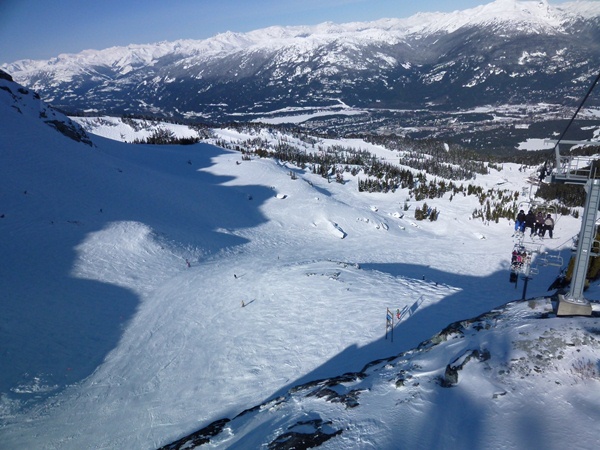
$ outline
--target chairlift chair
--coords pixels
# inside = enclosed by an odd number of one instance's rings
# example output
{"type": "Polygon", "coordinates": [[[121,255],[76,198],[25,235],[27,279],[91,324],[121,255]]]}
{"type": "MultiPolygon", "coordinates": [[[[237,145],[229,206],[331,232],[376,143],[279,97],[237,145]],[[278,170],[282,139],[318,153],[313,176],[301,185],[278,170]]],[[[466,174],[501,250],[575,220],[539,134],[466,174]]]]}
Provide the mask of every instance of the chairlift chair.
{"type": "Polygon", "coordinates": [[[538,258],[538,259],[541,265],[548,266],[553,266],[562,267],[564,263],[564,261],[561,255],[559,254],[554,255],[547,252],[543,252],[538,258]]]}

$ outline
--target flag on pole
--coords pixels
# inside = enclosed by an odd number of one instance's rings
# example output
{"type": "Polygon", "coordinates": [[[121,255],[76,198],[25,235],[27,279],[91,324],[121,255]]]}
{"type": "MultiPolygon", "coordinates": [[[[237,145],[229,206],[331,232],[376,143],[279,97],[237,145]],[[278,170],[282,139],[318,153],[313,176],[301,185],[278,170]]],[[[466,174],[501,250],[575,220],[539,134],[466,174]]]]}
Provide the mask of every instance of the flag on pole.
{"type": "Polygon", "coordinates": [[[393,342],[393,315],[389,308],[386,308],[386,331],[385,336],[387,340],[388,330],[389,329],[391,329],[391,341],[393,342]]]}

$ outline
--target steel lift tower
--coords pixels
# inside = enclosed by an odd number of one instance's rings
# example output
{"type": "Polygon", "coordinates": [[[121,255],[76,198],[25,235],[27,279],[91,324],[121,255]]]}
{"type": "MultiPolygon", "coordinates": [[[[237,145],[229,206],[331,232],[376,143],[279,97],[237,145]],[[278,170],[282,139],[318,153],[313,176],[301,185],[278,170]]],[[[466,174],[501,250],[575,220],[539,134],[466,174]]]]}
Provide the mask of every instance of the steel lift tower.
{"type": "Polygon", "coordinates": [[[559,294],[557,316],[569,316],[574,315],[589,316],[593,313],[589,300],[585,299],[583,294],[589,261],[591,255],[600,256],[600,246],[594,245],[596,234],[596,218],[600,202],[600,171],[596,163],[597,159],[589,157],[564,156],[560,154],[559,144],[576,145],[600,145],[600,142],[578,141],[561,141],[548,141],[555,143],[556,163],[556,168],[550,176],[550,182],[583,185],[586,192],[586,198],[578,242],[574,268],[569,292],[565,295],[559,294]]]}

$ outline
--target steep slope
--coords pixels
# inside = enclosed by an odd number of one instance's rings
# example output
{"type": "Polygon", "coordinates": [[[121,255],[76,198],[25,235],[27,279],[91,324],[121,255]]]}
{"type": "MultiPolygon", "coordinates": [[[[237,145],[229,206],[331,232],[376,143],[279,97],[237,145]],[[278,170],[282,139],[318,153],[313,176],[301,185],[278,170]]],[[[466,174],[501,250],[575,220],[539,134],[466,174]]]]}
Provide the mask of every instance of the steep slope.
{"type": "MultiPolygon", "coordinates": [[[[0,80],[0,104],[2,121],[2,139],[0,173],[2,198],[0,226],[2,236],[0,262],[0,276],[3,288],[1,299],[3,313],[0,339],[2,343],[0,390],[10,418],[12,400],[5,397],[10,392],[25,403],[46,396],[88,376],[117,343],[124,327],[135,313],[140,293],[130,287],[131,280],[142,293],[185,267],[185,258],[196,258],[244,241],[238,238],[215,231],[219,227],[251,226],[264,220],[259,211],[245,201],[240,203],[237,211],[223,211],[215,217],[221,203],[245,198],[245,194],[220,187],[224,179],[200,172],[221,150],[205,145],[194,148],[158,148],[151,152],[139,147],[132,148],[113,142],[91,146],[73,140],[47,126],[45,119],[50,118],[76,128],[69,119],[40,102],[34,94],[6,78],[0,80]],[[115,241],[94,257],[97,265],[90,273],[76,273],[76,262],[83,254],[79,244],[104,229],[114,230],[115,241]],[[113,278],[103,270],[103,264],[116,264],[113,278]],[[137,258],[147,263],[151,273],[135,264],[137,258]],[[127,270],[133,263],[137,269],[127,270]]],[[[253,190],[256,205],[266,198],[267,188],[253,190]]]]}
{"type": "Polygon", "coordinates": [[[46,103],[42,101],[38,93],[30,91],[15,83],[12,77],[4,71],[0,70],[0,87],[3,91],[3,100],[4,106],[12,108],[28,118],[39,119],[44,123],[54,128],[67,137],[77,142],[82,142],[88,145],[92,144],[84,129],[76,123],[47,105],[46,103]]]}

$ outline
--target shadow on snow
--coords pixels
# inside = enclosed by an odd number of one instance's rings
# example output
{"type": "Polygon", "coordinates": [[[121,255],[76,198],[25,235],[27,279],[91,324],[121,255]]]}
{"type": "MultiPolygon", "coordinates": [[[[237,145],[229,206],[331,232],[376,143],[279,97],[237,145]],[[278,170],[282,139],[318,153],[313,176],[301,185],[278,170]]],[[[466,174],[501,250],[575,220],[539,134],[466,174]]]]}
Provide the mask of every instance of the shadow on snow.
{"type": "MultiPolygon", "coordinates": [[[[75,157],[85,162],[80,166],[73,166],[88,186],[77,192],[75,185],[62,191],[42,192],[43,188],[28,187],[27,195],[13,196],[15,208],[29,211],[35,226],[17,224],[11,219],[18,213],[8,210],[0,225],[3,238],[0,244],[0,277],[2,281],[0,329],[0,394],[9,400],[16,399],[31,405],[89,376],[118,343],[127,323],[135,313],[141,298],[128,289],[92,280],[73,278],[72,272],[77,256],[76,248],[90,234],[104,229],[111,223],[122,221],[141,222],[171,241],[207,254],[246,242],[239,237],[215,231],[220,228],[231,230],[257,226],[265,220],[258,208],[273,192],[262,186],[222,186],[232,178],[210,174],[205,169],[210,167],[212,158],[225,154],[224,150],[208,145],[149,147],[112,143],[88,153],[89,165],[77,146],[75,157]],[[47,207],[45,214],[35,212],[46,207],[45,203],[56,203],[56,208],[47,207]],[[93,167],[96,161],[105,162],[103,167],[93,167]]],[[[20,176],[22,184],[42,186],[50,191],[55,184],[74,175],[68,169],[41,184],[37,178],[44,176],[32,166],[31,175],[20,176]]],[[[50,152],[48,165],[60,167],[61,160],[50,152]]]]}
{"type": "MultiPolygon", "coordinates": [[[[480,277],[444,272],[428,267],[405,264],[381,264],[365,263],[360,265],[362,270],[373,270],[387,273],[397,277],[420,280],[434,288],[438,285],[447,285],[457,288],[456,292],[434,303],[417,308],[409,317],[398,324],[394,330],[394,340],[384,338],[385,310],[381,313],[382,327],[382,338],[362,347],[351,345],[325,363],[276,391],[260,405],[264,405],[276,399],[285,399],[291,392],[314,384],[319,381],[359,373],[379,361],[391,360],[429,339],[452,323],[473,318],[521,297],[521,290],[515,291],[514,286],[508,282],[508,270],[493,273],[486,277],[480,277]]],[[[434,396],[449,396],[438,401],[451,402],[451,407],[436,410],[434,399],[425,417],[412,417],[408,423],[399,424],[398,431],[392,433],[396,439],[400,438],[402,429],[416,430],[422,448],[438,448],[448,444],[444,437],[456,435],[457,421],[448,421],[448,414],[461,418],[466,409],[470,410],[469,422],[464,424],[464,432],[460,434],[461,442],[457,444],[459,448],[478,448],[486,442],[485,418],[481,400],[462,396],[455,389],[441,389],[434,396]]],[[[179,448],[192,438],[213,433],[215,437],[226,424],[234,429],[244,427],[244,423],[263,409],[255,406],[227,419],[220,419],[204,428],[169,445],[164,448],[179,448]]],[[[530,281],[530,297],[546,295],[548,286],[554,276],[549,274],[539,280],[530,281]]],[[[269,429],[272,419],[258,420],[260,430],[253,430],[252,435],[267,435],[273,430],[269,429]]],[[[534,428],[538,427],[540,411],[523,412],[523,418],[534,428]]],[[[398,304],[389,307],[418,305],[419,298],[409,299],[398,299],[398,304]]],[[[523,429],[519,439],[529,439],[527,430],[523,429]]],[[[397,442],[380,448],[397,448],[397,442]]],[[[298,421],[306,420],[307,410],[302,417],[297,417],[298,421]]],[[[453,358],[459,355],[448,355],[448,364],[453,358]]]]}

